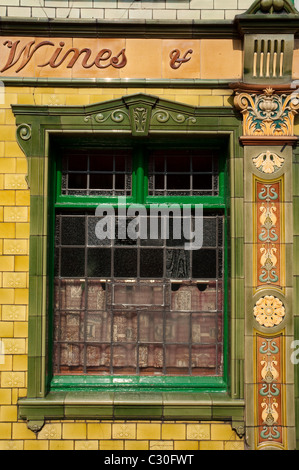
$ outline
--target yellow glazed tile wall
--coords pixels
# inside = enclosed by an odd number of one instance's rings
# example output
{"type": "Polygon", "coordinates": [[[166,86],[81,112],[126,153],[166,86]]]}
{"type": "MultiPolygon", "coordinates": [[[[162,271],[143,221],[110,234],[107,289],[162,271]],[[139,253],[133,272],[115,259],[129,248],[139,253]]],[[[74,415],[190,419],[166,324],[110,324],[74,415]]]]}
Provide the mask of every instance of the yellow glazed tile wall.
{"type": "Polygon", "coordinates": [[[26,423],[17,419],[17,400],[26,395],[28,332],[27,326],[30,204],[30,192],[26,184],[27,162],[15,139],[15,121],[10,105],[15,104],[46,105],[86,105],[118,98],[124,95],[143,92],[194,106],[232,106],[231,92],[227,90],[133,89],[79,89],[57,88],[29,88],[10,87],[5,90],[5,103],[0,109],[0,341],[0,450],[94,450],[209,450],[244,450],[244,441],[239,439],[229,424],[214,422],[158,422],[140,421],[136,422],[80,421],[47,422],[38,435],[28,429],[26,423]]]}

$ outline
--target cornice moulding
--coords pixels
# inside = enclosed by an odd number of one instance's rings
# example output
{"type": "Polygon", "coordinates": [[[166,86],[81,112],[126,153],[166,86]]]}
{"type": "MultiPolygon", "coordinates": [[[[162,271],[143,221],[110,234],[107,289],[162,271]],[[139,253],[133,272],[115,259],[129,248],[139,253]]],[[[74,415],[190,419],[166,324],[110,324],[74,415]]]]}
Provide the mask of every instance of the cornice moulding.
{"type": "Polygon", "coordinates": [[[178,21],[144,20],[104,20],[92,19],[88,20],[76,19],[20,18],[12,18],[2,17],[0,20],[0,35],[5,36],[18,36],[63,37],[81,37],[100,38],[104,37],[143,38],[181,38],[190,39],[213,38],[236,38],[240,36],[233,20],[182,20],[178,21]]]}

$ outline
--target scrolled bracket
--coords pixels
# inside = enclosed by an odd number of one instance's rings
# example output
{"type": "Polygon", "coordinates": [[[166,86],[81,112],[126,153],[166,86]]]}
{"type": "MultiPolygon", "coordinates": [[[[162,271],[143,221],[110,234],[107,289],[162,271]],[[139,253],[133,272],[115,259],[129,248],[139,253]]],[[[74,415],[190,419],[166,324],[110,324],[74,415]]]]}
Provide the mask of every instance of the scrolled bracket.
{"type": "Polygon", "coordinates": [[[17,128],[17,138],[23,140],[23,141],[27,141],[31,138],[32,134],[31,126],[29,124],[23,123],[24,124],[20,124],[17,128]]]}

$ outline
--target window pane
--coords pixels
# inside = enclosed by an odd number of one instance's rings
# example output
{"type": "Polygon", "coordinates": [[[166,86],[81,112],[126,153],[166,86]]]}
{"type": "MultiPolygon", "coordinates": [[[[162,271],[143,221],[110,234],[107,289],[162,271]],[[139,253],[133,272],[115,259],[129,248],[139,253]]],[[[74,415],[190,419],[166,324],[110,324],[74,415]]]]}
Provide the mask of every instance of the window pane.
{"type": "Polygon", "coordinates": [[[197,150],[187,150],[183,149],[174,149],[158,150],[150,152],[148,170],[149,178],[149,195],[154,196],[177,196],[175,195],[188,196],[197,195],[215,196],[219,194],[218,183],[218,170],[217,159],[211,151],[207,151],[203,154],[197,150]]]}
{"type": "Polygon", "coordinates": [[[137,275],[137,249],[116,248],[114,251],[114,276],[122,278],[135,278],[137,275]]]}
{"type": "Polygon", "coordinates": [[[127,196],[131,195],[132,154],[130,149],[117,149],[113,150],[105,149],[95,151],[83,151],[80,153],[70,155],[66,153],[63,157],[62,162],[62,195],[80,195],[85,196],[89,195],[116,196],[127,196]]]}
{"type": "Polygon", "coordinates": [[[85,248],[61,248],[61,262],[60,277],[85,277],[85,248]]]}
{"type": "Polygon", "coordinates": [[[210,249],[200,249],[202,250],[197,250],[192,253],[192,274],[194,278],[199,278],[203,279],[216,278],[217,274],[217,251],[210,249]]]}
{"type": "Polygon", "coordinates": [[[111,277],[111,251],[106,248],[89,248],[87,251],[87,277],[111,277]]]}
{"type": "Polygon", "coordinates": [[[140,250],[140,277],[145,278],[163,278],[163,264],[164,266],[163,257],[163,249],[156,249],[144,248],[140,250]]]}
{"type": "Polygon", "coordinates": [[[61,245],[69,245],[67,246],[74,245],[85,246],[85,217],[75,217],[69,216],[71,217],[62,217],[61,222],[61,245]]]}
{"type": "MultiPolygon", "coordinates": [[[[136,234],[140,228],[133,217],[120,219],[115,211],[115,237],[99,238],[99,226],[103,228],[104,217],[97,217],[90,211],[73,212],[64,209],[56,214],[55,244],[54,339],[54,374],[136,375],[179,376],[220,376],[223,372],[223,279],[224,219],[222,214],[209,212],[203,214],[203,245],[201,249],[187,250],[185,244],[190,243],[188,229],[194,232],[196,226],[194,216],[183,218],[176,214],[163,217],[158,215],[154,223],[150,217],[150,211],[141,221],[147,238],[129,237],[136,234]],[[135,227],[136,231],[128,232],[129,227],[135,227]],[[162,227],[167,228],[163,233],[162,227]]],[[[174,178],[179,178],[178,169],[183,169],[178,158],[168,164],[164,155],[152,162],[153,169],[166,167],[172,170],[174,178]]],[[[114,188],[117,186],[115,175],[108,173],[127,165],[122,158],[112,159],[105,165],[105,172],[112,177],[114,188]]],[[[189,181],[196,157],[187,155],[183,165],[189,181]]],[[[213,159],[200,157],[204,171],[213,173],[213,159]]],[[[96,156],[87,162],[88,179],[90,183],[90,170],[96,168],[97,160],[96,156]]],[[[97,182],[98,173],[94,169],[97,182]]],[[[163,173],[163,192],[165,177],[163,173]]]]}

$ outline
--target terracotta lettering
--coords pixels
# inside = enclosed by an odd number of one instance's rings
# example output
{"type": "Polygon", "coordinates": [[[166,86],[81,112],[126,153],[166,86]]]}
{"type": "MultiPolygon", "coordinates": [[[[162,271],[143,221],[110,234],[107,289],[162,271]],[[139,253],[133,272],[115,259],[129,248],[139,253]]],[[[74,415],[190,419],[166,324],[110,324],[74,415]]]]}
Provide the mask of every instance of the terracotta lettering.
{"type": "Polygon", "coordinates": [[[77,48],[71,48],[67,50],[61,58],[60,57],[64,47],[65,46],[65,42],[60,42],[58,47],[55,51],[50,59],[46,63],[38,65],[40,67],[50,66],[52,68],[58,68],[62,64],[63,64],[70,54],[74,54],[73,55],[66,68],[72,68],[76,63],[82,54],[85,54],[82,61],[82,67],[87,69],[93,66],[102,69],[112,66],[116,68],[121,68],[125,66],[127,62],[127,59],[125,53],[125,49],[122,49],[120,53],[112,58],[112,51],[109,49],[102,49],[96,56],[93,62],[88,63],[92,54],[92,50],[88,48],[85,48],[81,50],[77,48]]]}
{"type": "Polygon", "coordinates": [[[99,68],[106,68],[110,66],[111,65],[110,61],[108,64],[102,65],[101,62],[110,59],[111,55],[112,55],[112,51],[108,49],[102,49],[97,55],[94,62],[94,65],[99,68]]]}
{"type": "MultiPolygon", "coordinates": [[[[9,49],[9,54],[5,65],[0,71],[1,74],[15,66],[15,73],[20,72],[28,64],[39,49],[44,46],[50,46],[54,49],[50,49],[49,55],[45,62],[36,64],[36,66],[41,68],[48,67],[55,70],[65,63],[66,68],[71,69],[77,64],[84,69],[89,69],[93,67],[100,69],[106,69],[109,67],[120,69],[127,65],[126,49],[122,48],[119,53],[114,55],[112,50],[108,48],[103,48],[97,52],[87,47],[82,49],[75,47],[67,48],[65,43],[62,39],[58,44],[47,40],[39,42],[33,40],[21,46],[21,40],[11,41],[13,40],[7,40],[2,44],[9,49]]],[[[190,61],[193,50],[189,48],[184,54],[178,49],[173,49],[169,55],[170,60],[169,65],[174,70],[179,69],[183,63],[190,61]]]]}
{"type": "Polygon", "coordinates": [[[127,59],[125,53],[125,48],[123,48],[119,54],[111,59],[111,65],[116,68],[123,68],[127,63],[127,59]],[[122,58],[121,59],[121,60],[118,59],[122,58]]]}
{"type": "MultiPolygon", "coordinates": [[[[115,68],[122,68],[127,64],[127,60],[124,47],[117,55],[112,56],[112,51],[106,48],[99,51],[94,60],[89,61],[92,54],[92,50],[88,48],[81,49],[75,48],[71,48],[63,51],[65,44],[62,40],[49,59],[44,64],[39,64],[38,67],[44,67],[49,66],[52,68],[57,68],[63,64],[68,58],[70,59],[67,64],[67,68],[72,68],[77,62],[79,58],[83,55],[82,63],[82,67],[87,69],[93,66],[102,69],[107,68],[111,66],[115,68]]],[[[24,46],[20,50],[19,46],[20,40],[14,42],[10,41],[5,41],[3,45],[8,47],[11,50],[5,66],[0,71],[0,73],[5,71],[17,64],[19,65],[15,72],[17,73],[23,69],[29,62],[37,50],[41,47],[46,45],[55,47],[55,43],[48,41],[43,41],[37,44],[34,40],[29,42],[24,46]]]]}
{"type": "Polygon", "coordinates": [[[82,63],[83,67],[88,68],[92,66],[93,64],[88,65],[87,62],[89,59],[92,51],[87,48],[80,50],[76,48],[72,48],[67,51],[61,59],[57,62],[58,59],[62,51],[65,44],[64,42],[60,42],[59,46],[51,57],[48,62],[37,66],[42,67],[49,66],[52,68],[57,68],[65,61],[69,54],[73,53],[73,56],[67,66],[67,68],[71,68],[74,66],[81,54],[86,53],[82,63]]]}
{"type": "Polygon", "coordinates": [[[190,49],[186,52],[182,58],[180,56],[181,52],[179,51],[181,50],[175,49],[173,50],[172,50],[169,56],[171,60],[170,63],[170,67],[173,69],[178,69],[182,64],[183,63],[188,62],[191,58],[192,57],[187,57],[188,55],[193,53],[193,51],[194,50],[190,49]]]}
{"type": "Polygon", "coordinates": [[[11,49],[6,65],[0,70],[1,73],[7,70],[19,62],[22,55],[23,59],[20,65],[16,70],[16,74],[23,69],[28,63],[31,59],[34,54],[39,48],[43,46],[48,45],[54,46],[53,42],[44,41],[34,46],[35,42],[36,41],[32,41],[27,44],[20,50],[17,55],[17,50],[20,40],[16,41],[17,42],[12,43],[12,41],[6,41],[2,44],[10,49],[11,49]]]}

